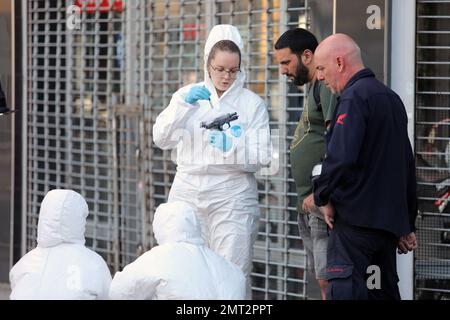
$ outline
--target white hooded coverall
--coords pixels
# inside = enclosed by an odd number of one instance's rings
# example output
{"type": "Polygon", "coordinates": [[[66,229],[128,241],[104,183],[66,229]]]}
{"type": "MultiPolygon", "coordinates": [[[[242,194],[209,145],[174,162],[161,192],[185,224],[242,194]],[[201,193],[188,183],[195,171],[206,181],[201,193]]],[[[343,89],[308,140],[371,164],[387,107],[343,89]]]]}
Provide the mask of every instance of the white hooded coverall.
{"type": "Polygon", "coordinates": [[[162,204],[156,209],[153,225],[155,237],[159,245],[146,252],[135,261],[125,267],[123,271],[116,273],[112,281],[110,291],[110,299],[164,300],[215,299],[243,299],[245,295],[245,277],[240,268],[233,264],[206,247],[201,235],[200,224],[193,209],[186,202],[177,201],[170,203],[162,204]]]}
{"type": "Polygon", "coordinates": [[[86,202],[81,195],[71,190],[51,190],[45,197],[42,202],[39,215],[37,247],[26,254],[13,266],[9,275],[12,292],[9,299],[79,300],[98,299],[107,299],[111,278],[110,272],[103,258],[93,251],[85,247],[85,239],[84,234],[88,207],[86,202]]]}
{"type": "Polygon", "coordinates": [[[153,138],[156,145],[163,150],[177,148],[177,172],[169,194],[168,202],[183,200],[195,207],[201,223],[203,236],[210,248],[240,267],[248,278],[251,268],[254,242],[256,237],[259,214],[257,187],[254,173],[262,167],[270,165],[272,147],[270,141],[269,118],[264,101],[257,95],[244,87],[245,75],[242,61],[238,76],[230,88],[219,98],[213,83],[208,74],[207,64],[208,56],[213,45],[221,40],[232,40],[239,48],[244,58],[242,39],[236,27],[229,25],[217,25],[211,30],[205,45],[204,82],[186,86],[178,90],[173,96],[168,107],[159,114],[153,128],[153,138]],[[238,138],[232,137],[233,144],[231,149],[225,152],[208,144],[208,130],[200,127],[201,122],[209,122],[219,116],[236,111],[239,117],[229,125],[241,125],[242,135],[238,138]],[[192,86],[205,86],[211,93],[211,103],[207,100],[199,100],[193,104],[186,103],[184,100],[192,86]]]}

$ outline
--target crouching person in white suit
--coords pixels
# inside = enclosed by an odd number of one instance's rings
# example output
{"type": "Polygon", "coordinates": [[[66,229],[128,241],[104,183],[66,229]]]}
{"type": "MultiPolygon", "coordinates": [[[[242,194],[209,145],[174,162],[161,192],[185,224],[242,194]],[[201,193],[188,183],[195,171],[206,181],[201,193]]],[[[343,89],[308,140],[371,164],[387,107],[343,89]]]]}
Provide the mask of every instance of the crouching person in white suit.
{"type": "Polygon", "coordinates": [[[170,203],[162,204],[156,210],[153,223],[153,229],[158,245],[145,253],[132,263],[126,266],[122,272],[117,272],[112,281],[110,291],[110,299],[185,300],[190,299],[245,299],[245,278],[243,273],[237,266],[221,257],[206,246],[201,236],[201,230],[199,222],[194,211],[187,203],[180,201],[175,201],[170,203]]]}
{"type": "Polygon", "coordinates": [[[87,203],[81,195],[71,190],[51,190],[45,197],[41,205],[39,216],[38,228],[37,247],[26,254],[11,269],[9,276],[12,291],[9,299],[47,299],[56,300],[107,299],[111,280],[111,274],[104,260],[95,252],[85,247],[85,227],[88,210],[87,203]]]}

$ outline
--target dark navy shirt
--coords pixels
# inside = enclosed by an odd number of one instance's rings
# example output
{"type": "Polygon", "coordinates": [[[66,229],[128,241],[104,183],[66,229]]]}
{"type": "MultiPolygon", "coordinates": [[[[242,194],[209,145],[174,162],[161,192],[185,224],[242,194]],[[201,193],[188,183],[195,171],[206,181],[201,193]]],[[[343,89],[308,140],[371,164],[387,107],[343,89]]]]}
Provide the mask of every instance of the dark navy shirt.
{"type": "Polygon", "coordinates": [[[324,160],[321,175],[314,183],[314,200],[317,205],[322,206],[331,201],[337,218],[350,225],[379,229],[394,233],[398,238],[415,230],[414,226],[417,210],[415,164],[407,130],[407,116],[404,105],[398,95],[378,80],[370,69],[363,69],[355,74],[346,85],[338,99],[334,120],[327,135],[327,155],[324,160]]]}

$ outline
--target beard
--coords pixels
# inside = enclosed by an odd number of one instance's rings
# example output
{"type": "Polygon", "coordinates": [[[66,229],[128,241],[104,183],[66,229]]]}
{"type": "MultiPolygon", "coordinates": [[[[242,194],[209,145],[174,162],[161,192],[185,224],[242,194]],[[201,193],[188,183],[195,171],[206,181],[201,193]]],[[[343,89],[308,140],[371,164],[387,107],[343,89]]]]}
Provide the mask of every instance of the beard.
{"type": "Polygon", "coordinates": [[[295,85],[299,86],[303,86],[304,84],[309,82],[309,77],[308,79],[309,72],[308,68],[304,66],[302,62],[300,61],[299,61],[296,72],[296,74],[293,81],[295,85]]]}

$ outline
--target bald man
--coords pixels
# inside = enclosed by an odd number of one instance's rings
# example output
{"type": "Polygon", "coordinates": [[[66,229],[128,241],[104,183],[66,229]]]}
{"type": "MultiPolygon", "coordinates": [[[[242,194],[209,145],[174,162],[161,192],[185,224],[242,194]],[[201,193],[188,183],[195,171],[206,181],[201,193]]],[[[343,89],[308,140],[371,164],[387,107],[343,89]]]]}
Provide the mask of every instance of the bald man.
{"type": "Polygon", "coordinates": [[[314,182],[314,200],[324,214],[326,222],[331,230],[327,255],[327,278],[329,282],[327,293],[327,299],[400,299],[397,274],[395,248],[400,254],[416,249],[415,222],[417,211],[415,165],[407,130],[407,117],[404,106],[398,95],[375,78],[374,73],[369,69],[364,67],[359,47],[348,35],[336,34],[325,39],[316,49],[315,58],[318,79],[324,83],[332,92],[339,95],[334,120],[327,135],[327,155],[323,163],[321,175],[314,182]]]}

